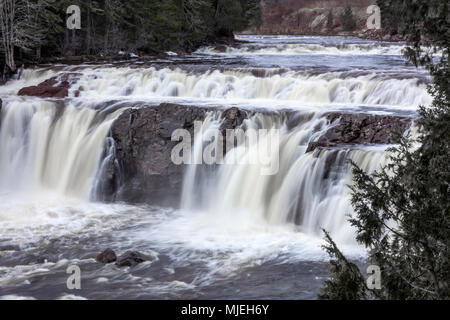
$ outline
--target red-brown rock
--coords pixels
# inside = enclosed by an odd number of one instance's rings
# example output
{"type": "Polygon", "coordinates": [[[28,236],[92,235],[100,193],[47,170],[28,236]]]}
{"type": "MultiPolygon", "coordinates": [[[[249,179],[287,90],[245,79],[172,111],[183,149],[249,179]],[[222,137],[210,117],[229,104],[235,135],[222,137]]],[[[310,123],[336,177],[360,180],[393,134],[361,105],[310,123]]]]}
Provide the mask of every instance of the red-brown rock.
{"type": "MultiPolygon", "coordinates": [[[[79,80],[81,74],[75,73],[66,73],[61,75],[48,79],[41,83],[36,86],[32,86],[23,88],[18,92],[18,95],[23,96],[32,96],[44,98],[64,98],[68,96],[70,87],[79,80]]],[[[78,96],[79,92],[74,95],[78,96]]]]}
{"type": "Polygon", "coordinates": [[[44,98],[63,98],[68,96],[68,89],[66,88],[48,86],[44,86],[38,85],[40,86],[36,86],[26,87],[24,88],[19,91],[18,95],[23,96],[34,96],[44,98]]]}

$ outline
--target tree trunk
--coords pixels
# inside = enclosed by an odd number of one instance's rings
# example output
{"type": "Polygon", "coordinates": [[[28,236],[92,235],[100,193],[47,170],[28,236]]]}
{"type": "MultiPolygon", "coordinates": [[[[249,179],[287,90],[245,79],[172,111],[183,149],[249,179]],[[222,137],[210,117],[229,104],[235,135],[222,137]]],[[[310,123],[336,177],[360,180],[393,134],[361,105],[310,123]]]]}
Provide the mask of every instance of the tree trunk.
{"type": "Polygon", "coordinates": [[[2,33],[2,39],[5,51],[5,63],[13,73],[16,69],[14,55],[14,28],[15,12],[16,0],[3,0],[0,5],[0,25],[2,33]]]}
{"type": "Polygon", "coordinates": [[[87,6],[87,34],[86,38],[87,44],[87,54],[90,54],[91,52],[91,39],[92,35],[91,34],[91,4],[92,6],[91,0],[89,0],[87,6]]]}

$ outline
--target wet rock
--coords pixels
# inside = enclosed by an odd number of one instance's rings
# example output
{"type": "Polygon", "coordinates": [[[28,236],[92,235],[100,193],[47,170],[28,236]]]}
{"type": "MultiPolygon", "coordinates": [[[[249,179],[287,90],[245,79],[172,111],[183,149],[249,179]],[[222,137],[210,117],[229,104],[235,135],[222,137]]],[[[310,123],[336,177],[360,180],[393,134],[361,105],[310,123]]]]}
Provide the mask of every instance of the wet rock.
{"type": "Polygon", "coordinates": [[[128,266],[132,266],[131,267],[146,261],[151,261],[155,259],[151,256],[145,255],[136,251],[128,251],[123,254],[117,258],[116,265],[120,267],[128,266]]]}
{"type": "Polygon", "coordinates": [[[172,132],[177,129],[187,129],[193,138],[194,126],[194,121],[204,121],[207,109],[170,104],[163,104],[154,107],[142,107],[138,109],[129,109],[123,112],[111,127],[111,135],[116,145],[116,158],[114,162],[118,164],[109,171],[114,179],[108,182],[103,182],[104,185],[110,184],[112,188],[104,188],[113,191],[108,195],[103,195],[104,200],[109,201],[118,200],[133,203],[145,203],[159,205],[177,206],[180,198],[184,166],[175,165],[170,158],[173,148],[180,142],[171,140],[172,132]],[[117,191],[117,180],[124,181],[117,191]]]}
{"type": "MultiPolygon", "coordinates": [[[[101,197],[103,201],[120,201],[136,204],[146,204],[178,208],[180,204],[184,175],[188,165],[177,165],[172,162],[171,155],[173,149],[180,141],[171,141],[172,133],[177,129],[185,129],[191,134],[192,142],[194,138],[194,122],[204,120],[208,112],[218,108],[183,105],[165,103],[161,105],[126,109],[118,118],[111,127],[111,137],[115,145],[115,156],[104,168],[105,173],[102,177],[102,193],[101,197]]],[[[398,125],[402,131],[409,127],[412,119],[406,117],[363,114],[345,114],[336,112],[325,115],[329,122],[335,124],[318,141],[307,146],[309,152],[319,148],[365,144],[388,144],[397,142],[390,129],[398,125]]],[[[240,126],[243,121],[257,111],[249,111],[235,107],[222,111],[222,123],[220,129],[224,134],[227,129],[234,129],[240,126]]],[[[275,111],[260,111],[285,117],[290,129],[311,118],[313,114],[305,113],[298,113],[288,110],[273,112],[275,111]]],[[[226,143],[223,143],[225,152],[226,143]]]]}
{"type": "Polygon", "coordinates": [[[246,112],[245,112],[241,110],[236,107],[234,107],[225,111],[222,115],[223,122],[222,123],[220,129],[224,134],[227,129],[234,129],[239,127],[247,116],[246,112]]]}
{"type": "Polygon", "coordinates": [[[52,255],[45,255],[41,256],[35,256],[35,262],[38,264],[52,263],[56,263],[58,260],[58,258],[56,256],[52,255]]]}
{"type": "MultiPolygon", "coordinates": [[[[18,92],[18,95],[23,96],[32,96],[44,98],[64,98],[68,96],[70,87],[78,81],[80,77],[80,73],[64,73],[64,74],[48,79],[41,83],[36,86],[32,86],[23,88],[18,92]]],[[[75,94],[75,97],[79,95],[78,90],[75,94]]]]}
{"type": "Polygon", "coordinates": [[[23,96],[32,96],[44,98],[63,98],[68,96],[68,90],[65,88],[46,86],[38,85],[40,86],[36,86],[28,87],[24,88],[19,91],[18,95],[23,96]]]}
{"type": "Polygon", "coordinates": [[[117,257],[114,251],[113,250],[108,248],[108,249],[105,250],[96,257],[96,260],[97,262],[106,264],[114,262],[117,260],[117,257]]]}
{"type": "MultiPolygon", "coordinates": [[[[171,158],[172,150],[181,141],[171,141],[172,133],[178,129],[185,129],[190,133],[193,143],[194,135],[194,121],[204,121],[206,114],[213,108],[170,104],[166,103],[158,106],[144,107],[137,109],[129,109],[123,112],[111,127],[111,135],[115,142],[116,150],[116,160],[111,162],[111,167],[105,169],[111,179],[107,181],[102,181],[103,189],[111,193],[102,195],[103,201],[123,201],[133,203],[142,203],[165,206],[178,207],[180,203],[183,179],[186,166],[174,164],[171,158]],[[124,181],[119,188],[117,180],[124,181]]],[[[232,129],[240,125],[246,116],[244,112],[235,107],[224,112],[221,130],[232,129]]]]}
{"type": "Polygon", "coordinates": [[[398,142],[398,137],[395,132],[403,133],[412,125],[412,119],[407,117],[383,115],[329,113],[326,118],[332,123],[337,123],[333,126],[315,142],[310,143],[307,149],[307,153],[319,148],[327,148],[341,146],[372,144],[392,144],[398,142]]]}
{"type": "Polygon", "coordinates": [[[219,45],[214,48],[214,49],[219,52],[224,53],[226,52],[228,47],[225,45],[219,45]]]}

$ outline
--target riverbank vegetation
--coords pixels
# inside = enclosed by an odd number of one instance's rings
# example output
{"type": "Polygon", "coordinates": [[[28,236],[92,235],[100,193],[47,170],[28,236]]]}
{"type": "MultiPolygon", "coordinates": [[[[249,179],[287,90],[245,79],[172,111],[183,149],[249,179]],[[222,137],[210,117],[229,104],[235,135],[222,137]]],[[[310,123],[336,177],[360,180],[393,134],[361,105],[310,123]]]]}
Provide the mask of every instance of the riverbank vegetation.
{"type": "Polygon", "coordinates": [[[320,298],[325,299],[444,299],[450,298],[450,140],[449,136],[450,120],[450,68],[449,61],[450,39],[449,3],[437,0],[402,1],[394,0],[377,0],[382,10],[383,23],[394,33],[399,33],[407,37],[407,48],[405,55],[410,63],[427,68],[434,79],[428,90],[435,100],[430,108],[419,107],[418,137],[403,137],[400,146],[391,149],[390,164],[370,176],[354,165],[354,184],[352,188],[352,202],[356,214],[350,221],[357,231],[356,240],[368,249],[368,263],[379,267],[381,271],[381,289],[375,289],[366,283],[366,274],[344,256],[327,232],[325,249],[331,256],[330,279],[325,282],[320,298]]]}
{"type": "Polygon", "coordinates": [[[115,54],[119,51],[149,54],[157,54],[164,51],[190,51],[201,45],[213,42],[218,39],[232,37],[234,31],[241,31],[260,22],[260,5],[258,0],[1,0],[0,5],[0,27],[1,39],[0,62],[13,72],[22,63],[40,62],[43,58],[91,55],[108,55],[115,54]],[[66,21],[72,15],[67,13],[67,8],[72,5],[80,6],[81,29],[73,30],[66,29],[66,21]]]}

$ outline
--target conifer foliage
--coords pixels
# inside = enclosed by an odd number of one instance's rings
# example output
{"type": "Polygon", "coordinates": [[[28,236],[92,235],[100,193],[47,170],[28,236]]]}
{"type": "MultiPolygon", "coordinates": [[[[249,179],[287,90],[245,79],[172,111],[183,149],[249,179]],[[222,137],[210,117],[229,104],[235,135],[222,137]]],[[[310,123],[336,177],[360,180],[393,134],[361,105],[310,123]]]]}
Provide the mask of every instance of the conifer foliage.
{"type": "Polygon", "coordinates": [[[349,3],[347,3],[344,9],[342,16],[342,24],[345,31],[349,31],[353,30],[356,26],[356,22],[354,17],[352,9],[349,3]]]}
{"type": "Polygon", "coordinates": [[[408,45],[405,54],[410,62],[427,68],[434,79],[428,90],[434,99],[431,107],[419,107],[418,132],[416,139],[412,136],[402,137],[400,145],[390,150],[389,164],[370,176],[353,164],[354,182],[352,189],[352,204],[357,214],[350,221],[357,231],[356,239],[368,249],[368,263],[381,267],[382,290],[372,290],[367,287],[363,275],[355,265],[346,259],[328,234],[325,248],[331,257],[329,280],[325,282],[320,299],[364,299],[368,298],[391,299],[450,299],[450,135],[450,70],[449,61],[450,39],[450,15],[448,2],[436,0],[399,1],[378,0],[387,21],[396,17],[397,21],[390,23],[391,29],[406,36],[408,45]]]}
{"type": "Polygon", "coordinates": [[[40,57],[110,54],[120,50],[156,53],[166,50],[192,50],[198,46],[224,36],[230,37],[233,33],[258,24],[261,20],[260,1],[256,0],[0,0],[0,63],[5,64],[14,71],[17,63],[16,59],[19,54],[27,61],[39,61],[40,57]],[[66,29],[67,8],[72,5],[78,5],[81,10],[81,30],[66,29]]]}

